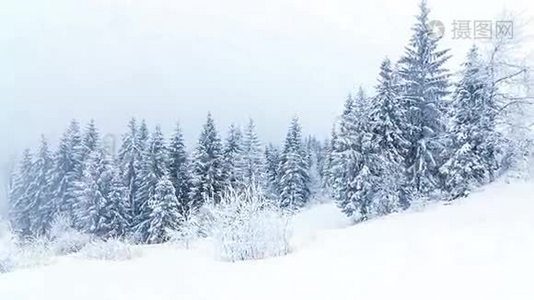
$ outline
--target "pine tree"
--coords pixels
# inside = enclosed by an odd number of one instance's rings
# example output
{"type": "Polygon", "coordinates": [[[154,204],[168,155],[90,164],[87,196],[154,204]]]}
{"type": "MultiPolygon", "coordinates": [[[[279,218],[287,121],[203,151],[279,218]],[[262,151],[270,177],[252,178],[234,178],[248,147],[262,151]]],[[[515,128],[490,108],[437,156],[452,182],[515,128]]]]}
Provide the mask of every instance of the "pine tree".
{"type": "Polygon", "coordinates": [[[83,176],[76,184],[75,193],[77,201],[73,204],[73,214],[76,227],[82,231],[100,236],[104,236],[107,231],[105,224],[106,211],[105,210],[108,205],[108,201],[107,197],[111,190],[112,168],[108,155],[103,151],[97,150],[89,153],[83,168],[83,176]]]}
{"type": "Polygon", "coordinates": [[[428,21],[429,10],[424,0],[420,4],[420,13],[417,17],[417,21],[413,29],[413,35],[404,55],[400,61],[401,66],[399,73],[404,85],[403,90],[403,100],[410,114],[407,120],[410,146],[410,150],[406,157],[407,169],[410,183],[416,191],[424,194],[432,191],[440,187],[440,181],[438,169],[442,161],[440,154],[443,150],[442,140],[444,129],[444,118],[443,113],[445,106],[443,98],[447,95],[449,74],[447,70],[443,67],[449,57],[448,50],[438,50],[439,38],[433,37],[428,21]]]}
{"type": "Polygon", "coordinates": [[[96,127],[95,121],[92,118],[87,126],[87,127],[83,137],[82,150],[82,162],[91,152],[95,151],[101,147],[100,133],[96,127]]]}
{"type": "Polygon", "coordinates": [[[222,145],[217,133],[214,122],[210,114],[208,114],[207,121],[203,128],[194,154],[194,158],[192,167],[193,173],[193,183],[191,193],[191,197],[193,208],[198,208],[208,199],[216,204],[219,203],[224,189],[226,180],[223,173],[222,145]]]}
{"type": "Polygon", "coordinates": [[[29,214],[34,207],[34,200],[29,189],[29,186],[33,179],[33,158],[29,149],[25,149],[19,168],[14,177],[9,193],[9,199],[10,203],[9,216],[13,230],[19,235],[25,237],[31,236],[31,227],[32,221],[29,214]]]}
{"type": "Polygon", "coordinates": [[[358,128],[356,107],[354,103],[353,97],[349,94],[345,102],[344,109],[339,121],[332,134],[332,148],[330,156],[331,166],[329,171],[330,183],[333,193],[333,197],[342,211],[349,216],[352,216],[356,210],[355,204],[351,202],[351,196],[352,194],[350,184],[353,180],[351,176],[358,174],[360,166],[356,160],[360,158],[359,151],[359,137],[360,129],[358,128]]]}
{"type": "Polygon", "coordinates": [[[54,217],[61,213],[73,218],[73,206],[76,201],[75,188],[76,182],[81,179],[83,171],[83,154],[82,141],[78,122],[73,120],[68,129],[61,138],[57,152],[54,156],[53,178],[52,187],[53,201],[52,205],[54,212],[54,217]]]}
{"type": "Polygon", "coordinates": [[[322,143],[315,138],[315,137],[310,135],[304,140],[305,148],[309,170],[310,182],[310,186],[313,194],[318,193],[321,187],[322,183],[322,166],[325,159],[323,151],[324,151],[322,143]]]}
{"type": "Polygon", "coordinates": [[[146,124],[145,120],[142,120],[137,131],[137,133],[136,138],[137,136],[136,142],[138,149],[143,153],[148,145],[150,136],[149,132],[148,127],[146,124]]]}
{"type": "Polygon", "coordinates": [[[265,175],[265,163],[263,158],[261,142],[257,136],[254,121],[250,119],[243,136],[243,158],[242,162],[243,164],[242,168],[243,172],[243,182],[246,187],[255,186],[259,187],[264,183],[265,175]]]}
{"type": "Polygon", "coordinates": [[[145,148],[145,140],[141,140],[142,137],[138,134],[141,130],[137,127],[136,119],[132,118],[128,124],[128,131],[122,136],[122,143],[118,153],[118,160],[120,172],[123,174],[123,181],[126,188],[126,193],[128,201],[129,212],[130,218],[138,213],[138,208],[135,204],[135,198],[139,185],[139,175],[141,171],[143,155],[143,152],[145,148]]]}
{"type": "Polygon", "coordinates": [[[37,236],[43,236],[47,233],[53,220],[52,193],[52,175],[53,159],[49,149],[47,139],[42,135],[40,148],[33,167],[33,174],[34,178],[32,183],[34,192],[32,196],[35,206],[30,212],[31,226],[31,232],[37,236]]]}
{"type": "Polygon", "coordinates": [[[167,167],[168,161],[168,150],[165,144],[163,135],[159,126],[158,125],[152,135],[152,136],[144,154],[144,159],[139,178],[140,185],[136,195],[136,204],[138,207],[138,214],[134,216],[134,225],[135,237],[141,241],[146,241],[148,233],[149,219],[151,212],[151,206],[149,205],[149,201],[154,195],[158,182],[163,176],[168,175],[168,171],[167,167]]]}
{"type": "Polygon", "coordinates": [[[472,187],[485,183],[492,179],[497,163],[495,155],[496,151],[496,136],[495,127],[496,103],[493,102],[492,91],[488,70],[479,58],[477,48],[473,47],[470,51],[462,73],[462,77],[454,92],[452,106],[452,122],[449,131],[452,153],[447,162],[442,166],[441,170],[445,175],[445,186],[453,198],[465,196],[472,187]]]}
{"type": "Polygon", "coordinates": [[[302,144],[301,128],[297,118],[293,118],[285,142],[279,169],[280,179],[279,185],[280,187],[280,206],[289,209],[297,209],[304,206],[307,202],[310,196],[310,189],[309,185],[310,181],[309,172],[309,168],[306,157],[306,153],[302,144]]]}
{"type": "Polygon", "coordinates": [[[160,243],[168,241],[172,232],[177,230],[181,221],[181,215],[179,211],[179,207],[178,201],[175,195],[175,190],[171,182],[167,176],[163,176],[159,181],[156,187],[155,192],[152,196],[149,202],[150,210],[150,215],[148,221],[149,225],[147,229],[148,236],[146,242],[151,244],[160,243]]]}
{"type": "Polygon", "coordinates": [[[376,214],[375,203],[379,173],[379,163],[377,155],[377,144],[373,138],[370,121],[370,103],[361,89],[355,99],[349,96],[346,102],[345,107],[333,139],[331,157],[331,171],[333,196],[341,210],[347,215],[358,221],[364,220],[376,214]]]}
{"type": "Polygon", "coordinates": [[[138,198],[139,194],[140,196],[139,190],[143,183],[143,179],[141,175],[142,171],[147,160],[147,149],[150,143],[150,136],[148,128],[146,124],[145,120],[142,120],[137,131],[135,142],[135,146],[137,150],[140,154],[140,160],[138,176],[136,176],[136,180],[135,187],[136,187],[135,194],[131,197],[133,197],[132,208],[132,215],[136,216],[140,214],[141,209],[141,205],[144,201],[138,198]]]}
{"type": "Polygon", "coordinates": [[[272,198],[278,198],[280,191],[280,185],[279,187],[280,180],[280,176],[279,172],[281,159],[281,155],[280,151],[277,147],[272,144],[268,144],[265,150],[266,171],[267,183],[267,190],[272,198]]]}
{"type": "Polygon", "coordinates": [[[169,177],[175,189],[175,195],[178,201],[180,214],[184,216],[189,214],[190,202],[191,181],[192,181],[190,169],[190,164],[185,147],[182,131],[179,125],[177,125],[174,135],[171,140],[169,147],[169,158],[170,162],[169,167],[169,177]]]}
{"type": "Polygon", "coordinates": [[[334,183],[335,179],[334,172],[334,158],[335,144],[337,141],[337,135],[335,126],[332,128],[330,140],[328,142],[328,146],[324,148],[326,152],[325,157],[325,161],[323,165],[322,174],[322,187],[326,192],[326,193],[330,195],[334,195],[334,183]]]}
{"type": "Polygon", "coordinates": [[[232,124],[229,129],[227,138],[226,139],[223,151],[223,173],[226,180],[226,187],[239,188],[243,183],[244,174],[243,169],[244,162],[243,161],[243,147],[242,134],[240,128],[233,124],[232,124]]]}
{"type": "Polygon", "coordinates": [[[389,59],[385,59],[381,65],[379,77],[379,83],[377,87],[377,94],[372,103],[370,114],[373,128],[373,132],[379,138],[378,143],[387,159],[399,164],[403,164],[403,159],[406,155],[409,149],[410,144],[405,134],[406,130],[405,126],[408,117],[408,113],[405,107],[402,107],[402,101],[400,97],[400,88],[399,84],[395,79],[395,75],[389,59]]]}
{"type": "Polygon", "coordinates": [[[382,64],[379,76],[379,83],[377,87],[377,95],[371,103],[370,114],[370,130],[373,135],[373,142],[377,144],[375,149],[378,151],[376,161],[380,163],[379,170],[378,193],[375,201],[375,210],[376,214],[384,214],[402,209],[408,206],[410,201],[405,180],[404,158],[408,153],[410,145],[409,141],[407,140],[405,124],[407,123],[408,113],[402,104],[402,100],[400,96],[400,87],[390,62],[387,58],[382,64]]]}
{"type": "Polygon", "coordinates": [[[128,198],[128,192],[121,175],[118,166],[114,166],[112,173],[112,176],[110,190],[106,198],[107,200],[106,204],[103,210],[104,217],[101,224],[101,232],[104,238],[121,238],[126,236],[129,232],[131,219],[128,198]]]}

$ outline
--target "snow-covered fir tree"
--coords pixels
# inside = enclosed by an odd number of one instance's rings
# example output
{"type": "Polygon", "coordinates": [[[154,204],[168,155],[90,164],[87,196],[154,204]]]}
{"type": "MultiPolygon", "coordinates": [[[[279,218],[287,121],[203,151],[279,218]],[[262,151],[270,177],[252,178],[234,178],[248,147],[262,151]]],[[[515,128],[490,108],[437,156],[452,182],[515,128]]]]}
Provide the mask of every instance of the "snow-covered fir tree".
{"type": "Polygon", "coordinates": [[[106,195],[106,204],[103,210],[104,217],[101,223],[101,233],[103,238],[122,238],[129,235],[131,219],[128,197],[128,188],[124,185],[123,176],[121,176],[119,166],[115,165],[112,170],[110,188],[108,195],[106,195]]]}
{"type": "Polygon", "coordinates": [[[329,183],[331,186],[333,197],[342,211],[350,217],[356,209],[350,201],[349,184],[350,180],[349,176],[358,172],[357,164],[354,163],[354,159],[359,158],[358,152],[353,152],[360,147],[356,144],[358,136],[357,126],[356,122],[354,101],[352,95],[349,94],[345,102],[343,111],[338,123],[335,126],[332,136],[332,143],[330,156],[329,183]]]}
{"type": "Polygon", "coordinates": [[[31,211],[35,205],[31,190],[28,188],[33,180],[33,157],[30,150],[26,149],[23,154],[19,167],[14,176],[9,193],[10,208],[9,215],[11,225],[14,231],[21,236],[26,237],[31,236],[31,211]]]}
{"type": "Polygon", "coordinates": [[[73,120],[69,127],[60,140],[58,149],[54,157],[54,162],[52,184],[52,190],[54,217],[59,213],[67,215],[69,217],[73,218],[73,205],[76,201],[75,190],[76,182],[82,177],[83,169],[83,148],[79,125],[77,121],[73,120]]]}
{"type": "Polygon", "coordinates": [[[400,94],[400,87],[390,61],[387,59],[381,64],[376,95],[370,105],[370,131],[373,135],[372,142],[377,144],[377,162],[381,164],[379,167],[380,171],[380,185],[376,196],[375,205],[378,214],[383,214],[399,210],[408,206],[410,201],[410,197],[409,186],[406,185],[405,163],[404,159],[409,151],[410,144],[408,140],[406,126],[408,116],[408,112],[402,104],[402,100],[400,94]]]}
{"type": "Polygon", "coordinates": [[[223,150],[223,173],[226,180],[226,187],[238,188],[242,185],[244,176],[242,166],[243,168],[243,139],[241,131],[239,127],[234,124],[229,127],[227,138],[226,138],[223,150]]]}
{"type": "Polygon", "coordinates": [[[494,101],[492,86],[487,67],[480,59],[477,48],[473,47],[469,53],[462,72],[462,77],[456,86],[451,107],[452,120],[449,131],[451,156],[441,169],[445,176],[445,186],[453,198],[465,196],[472,187],[480,185],[493,179],[493,175],[497,167],[496,153],[498,140],[495,125],[495,119],[498,107],[494,101]]]}
{"type": "Polygon", "coordinates": [[[150,137],[150,134],[145,120],[142,120],[137,131],[136,140],[137,147],[139,148],[139,151],[144,152],[148,145],[150,137]]]}
{"type": "Polygon", "coordinates": [[[34,236],[42,236],[46,235],[53,220],[52,191],[52,175],[53,159],[46,138],[42,136],[40,145],[33,168],[33,179],[31,183],[33,192],[32,197],[35,205],[30,212],[31,226],[31,231],[34,236]]]}
{"type": "Polygon", "coordinates": [[[133,117],[128,124],[128,130],[122,137],[122,142],[118,152],[118,156],[117,158],[120,172],[123,178],[123,182],[126,188],[126,194],[128,201],[130,210],[130,215],[134,215],[134,200],[138,187],[138,178],[142,162],[142,156],[141,149],[138,148],[138,130],[136,121],[133,117]]]}
{"type": "Polygon", "coordinates": [[[89,153],[87,158],[84,164],[82,177],[77,181],[75,191],[76,201],[73,205],[73,218],[76,228],[82,231],[100,236],[105,235],[105,221],[106,213],[105,209],[108,204],[107,196],[109,195],[111,189],[112,169],[111,162],[107,154],[103,151],[96,150],[89,153]]]}
{"type": "Polygon", "coordinates": [[[262,151],[262,146],[256,132],[256,127],[254,121],[250,119],[243,136],[243,158],[242,162],[243,164],[242,168],[243,172],[243,183],[247,186],[260,186],[264,184],[265,176],[265,164],[262,151]]]}
{"type": "Polygon", "coordinates": [[[305,149],[303,145],[301,128],[298,119],[294,118],[291,123],[289,130],[287,134],[280,162],[279,171],[280,207],[291,209],[297,209],[304,206],[308,202],[310,195],[310,186],[309,168],[305,149]]]}
{"type": "Polygon", "coordinates": [[[385,59],[381,64],[376,95],[371,103],[370,114],[373,132],[379,138],[378,142],[386,158],[400,165],[409,150],[410,143],[407,139],[406,132],[406,124],[408,116],[408,112],[403,105],[400,93],[400,87],[389,59],[385,59]]]}
{"type": "Polygon", "coordinates": [[[94,151],[95,151],[100,148],[101,145],[100,134],[93,119],[92,118],[87,126],[87,127],[83,136],[82,149],[82,160],[86,160],[85,159],[88,155],[94,151]]]}
{"type": "Polygon", "coordinates": [[[223,192],[225,188],[225,184],[226,180],[223,171],[223,153],[222,145],[217,133],[214,121],[209,113],[206,122],[204,125],[194,153],[192,166],[193,176],[193,181],[191,193],[191,197],[193,208],[198,208],[207,200],[213,201],[216,205],[219,203],[223,192]]]}
{"type": "Polygon", "coordinates": [[[310,182],[310,187],[313,194],[319,193],[322,186],[322,178],[323,164],[325,160],[323,144],[314,137],[310,135],[306,138],[304,142],[307,155],[308,164],[309,168],[310,182]]]}
{"type": "Polygon", "coordinates": [[[184,216],[189,215],[190,204],[190,195],[192,180],[190,168],[191,165],[189,161],[184,142],[183,134],[180,126],[178,124],[170,141],[169,150],[169,179],[173,184],[175,191],[175,195],[178,201],[180,213],[184,216]]]}
{"type": "Polygon", "coordinates": [[[403,88],[403,101],[410,113],[407,119],[407,126],[409,142],[411,143],[409,152],[406,156],[408,179],[415,191],[424,194],[440,188],[440,178],[438,169],[443,159],[441,155],[443,148],[442,142],[445,125],[444,115],[445,103],[444,98],[447,94],[449,85],[448,81],[449,75],[444,66],[449,57],[448,50],[438,50],[438,43],[440,39],[434,36],[431,29],[428,25],[429,21],[429,11],[425,0],[420,3],[420,12],[417,17],[417,21],[413,28],[413,35],[403,57],[401,58],[399,74],[402,80],[403,88]]]}
{"type": "Polygon", "coordinates": [[[148,237],[148,230],[152,208],[149,204],[149,200],[154,196],[157,184],[163,176],[168,175],[168,150],[165,144],[164,138],[160,127],[156,126],[143,156],[143,162],[139,177],[140,184],[136,194],[135,204],[138,208],[137,214],[133,218],[134,234],[136,239],[140,241],[146,241],[148,237]]]}
{"type": "Polygon", "coordinates": [[[141,208],[142,200],[137,197],[140,196],[139,190],[143,183],[143,179],[141,175],[142,170],[147,159],[147,149],[149,145],[150,141],[150,134],[145,120],[142,120],[137,131],[135,142],[136,148],[140,155],[140,159],[139,170],[138,174],[135,179],[136,180],[135,185],[136,190],[132,197],[132,205],[131,207],[132,211],[132,215],[139,215],[141,208]]]}
{"type": "Polygon", "coordinates": [[[154,193],[149,201],[150,210],[150,214],[148,219],[147,236],[146,242],[152,244],[166,242],[170,237],[174,231],[178,230],[182,217],[179,210],[178,200],[175,195],[175,190],[172,183],[167,176],[163,176],[158,182],[154,193]]]}
{"type": "Polygon", "coordinates": [[[349,96],[346,101],[344,110],[341,116],[332,146],[331,169],[333,196],[341,210],[347,215],[358,221],[368,219],[374,212],[373,205],[378,182],[379,170],[376,154],[376,144],[370,131],[369,103],[361,90],[356,98],[349,96]]]}
{"type": "Polygon", "coordinates": [[[267,190],[268,194],[270,194],[272,198],[278,198],[280,191],[280,173],[279,175],[280,167],[281,155],[280,151],[276,146],[272,144],[268,144],[265,149],[266,173],[267,190]]]}
{"type": "Polygon", "coordinates": [[[322,187],[326,194],[330,195],[334,195],[334,189],[333,191],[334,183],[334,171],[333,167],[335,143],[337,142],[337,137],[336,126],[334,125],[331,132],[331,136],[329,141],[327,147],[325,147],[326,154],[325,155],[325,160],[322,167],[322,187]]]}

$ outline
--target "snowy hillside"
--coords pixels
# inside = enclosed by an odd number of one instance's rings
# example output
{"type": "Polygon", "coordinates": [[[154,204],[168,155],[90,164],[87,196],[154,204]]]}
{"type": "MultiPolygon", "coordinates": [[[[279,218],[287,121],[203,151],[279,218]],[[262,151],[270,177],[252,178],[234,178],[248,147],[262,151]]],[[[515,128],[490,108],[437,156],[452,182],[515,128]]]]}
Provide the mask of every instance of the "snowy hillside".
{"type": "Polygon", "coordinates": [[[286,256],[264,260],[229,263],[215,260],[207,242],[196,243],[189,251],[169,245],[141,246],[141,256],[128,261],[108,261],[86,260],[74,257],[59,258],[48,266],[16,271],[0,275],[0,299],[12,300],[37,299],[239,299],[533,299],[532,271],[534,267],[534,183],[514,183],[510,184],[493,184],[465,199],[459,200],[450,205],[435,204],[420,211],[391,215],[350,227],[343,216],[331,204],[322,204],[300,214],[293,225],[292,253],[286,256]]]}

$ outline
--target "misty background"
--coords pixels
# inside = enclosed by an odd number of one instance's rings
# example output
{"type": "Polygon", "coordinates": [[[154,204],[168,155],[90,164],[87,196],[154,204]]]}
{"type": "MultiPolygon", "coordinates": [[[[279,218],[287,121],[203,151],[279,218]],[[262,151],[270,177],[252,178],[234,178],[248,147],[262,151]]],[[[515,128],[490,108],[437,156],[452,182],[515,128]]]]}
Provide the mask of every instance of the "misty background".
{"type": "MultiPolygon", "coordinates": [[[[131,117],[145,118],[152,129],[158,123],[169,133],[179,120],[190,148],[194,145],[208,111],[212,113],[222,136],[232,122],[244,124],[249,117],[255,120],[260,138],[266,142],[281,142],[292,116],[298,115],[306,133],[327,137],[348,93],[362,86],[371,94],[380,63],[386,55],[395,60],[401,55],[410,35],[419,0],[396,1],[388,0],[369,1],[364,3],[352,0],[272,0],[268,1],[230,0],[168,1],[162,0],[142,1],[138,0],[22,1],[10,0],[0,6],[0,212],[5,204],[7,175],[14,159],[24,148],[36,146],[42,133],[49,138],[53,146],[71,119],[76,118],[83,124],[93,117],[102,132],[120,135],[131,117]]],[[[452,21],[457,20],[493,20],[504,9],[520,12],[528,19],[531,5],[528,0],[466,1],[444,1],[429,1],[432,19],[442,20],[446,28],[443,47],[451,47],[455,56],[448,67],[454,68],[465,56],[465,51],[475,40],[452,40],[452,21]]]]}

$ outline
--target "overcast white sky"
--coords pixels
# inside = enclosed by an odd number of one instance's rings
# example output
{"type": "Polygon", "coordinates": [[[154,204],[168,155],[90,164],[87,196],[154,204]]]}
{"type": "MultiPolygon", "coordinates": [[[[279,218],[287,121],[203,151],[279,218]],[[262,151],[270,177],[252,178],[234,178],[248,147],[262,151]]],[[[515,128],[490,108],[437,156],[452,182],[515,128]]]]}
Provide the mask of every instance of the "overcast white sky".
{"type": "MultiPolygon", "coordinates": [[[[181,121],[189,145],[195,141],[208,109],[213,113],[220,131],[224,133],[231,122],[244,122],[249,117],[255,118],[261,139],[277,142],[282,139],[291,116],[297,114],[301,119],[306,132],[326,136],[348,92],[360,85],[370,88],[374,86],[379,64],[386,55],[397,60],[410,36],[418,0],[378,0],[370,1],[340,0],[198,0],[194,1],[86,0],[0,0],[0,164],[23,148],[36,145],[42,132],[54,141],[72,118],[77,118],[84,122],[93,117],[104,132],[121,133],[130,117],[146,118],[151,125],[158,123],[168,132],[176,121],[181,121]]],[[[457,60],[465,57],[463,52],[473,41],[451,41],[451,23],[455,20],[494,20],[496,15],[505,8],[521,12],[527,18],[533,15],[531,0],[460,0],[438,1],[429,1],[432,12],[431,19],[441,19],[447,28],[444,43],[458,52],[457,60]]]]}

